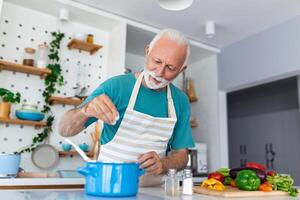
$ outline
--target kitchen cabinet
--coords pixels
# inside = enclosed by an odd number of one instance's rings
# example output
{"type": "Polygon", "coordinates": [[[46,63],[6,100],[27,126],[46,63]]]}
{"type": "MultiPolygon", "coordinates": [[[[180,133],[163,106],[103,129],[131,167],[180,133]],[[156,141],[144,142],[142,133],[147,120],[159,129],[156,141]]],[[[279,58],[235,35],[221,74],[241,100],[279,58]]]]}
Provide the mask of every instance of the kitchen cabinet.
{"type": "Polygon", "coordinates": [[[298,185],[300,182],[300,170],[296,166],[300,165],[300,151],[299,147],[300,137],[300,120],[297,94],[297,83],[295,78],[284,80],[266,85],[260,86],[250,89],[229,94],[228,99],[228,112],[229,118],[228,122],[229,134],[229,149],[230,167],[238,167],[242,165],[245,160],[249,162],[259,162],[265,165],[269,169],[277,170],[282,173],[291,173],[298,185]]]}

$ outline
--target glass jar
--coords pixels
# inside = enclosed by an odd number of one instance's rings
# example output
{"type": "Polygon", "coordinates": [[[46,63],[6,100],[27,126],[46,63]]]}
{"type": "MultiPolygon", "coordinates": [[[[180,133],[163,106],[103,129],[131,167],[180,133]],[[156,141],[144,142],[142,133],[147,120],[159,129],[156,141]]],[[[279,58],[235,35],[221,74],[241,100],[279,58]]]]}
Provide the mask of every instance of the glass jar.
{"type": "Polygon", "coordinates": [[[165,191],[167,196],[179,196],[179,180],[177,176],[177,170],[175,169],[168,169],[167,178],[166,176],[165,183],[165,191]]]}
{"type": "Polygon", "coordinates": [[[38,47],[37,57],[37,61],[36,66],[39,68],[46,68],[46,67],[48,63],[48,46],[45,44],[40,44],[38,47]]]}
{"type": "Polygon", "coordinates": [[[94,38],[93,34],[88,34],[87,37],[86,41],[88,42],[86,43],[93,44],[93,40],[94,38]]]}
{"type": "Polygon", "coordinates": [[[182,188],[183,186],[182,194],[187,195],[192,195],[193,193],[193,182],[192,173],[192,169],[184,169],[183,173],[182,188]]]}
{"type": "Polygon", "coordinates": [[[23,65],[32,66],[34,66],[35,50],[34,48],[25,48],[24,56],[23,61],[23,65]]]}

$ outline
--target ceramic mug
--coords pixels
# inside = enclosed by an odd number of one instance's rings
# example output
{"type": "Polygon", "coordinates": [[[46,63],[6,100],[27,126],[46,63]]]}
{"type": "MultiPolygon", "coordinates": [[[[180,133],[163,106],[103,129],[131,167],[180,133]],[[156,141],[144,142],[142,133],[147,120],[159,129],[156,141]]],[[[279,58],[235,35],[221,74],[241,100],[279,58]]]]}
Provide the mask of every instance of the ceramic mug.
{"type": "Polygon", "coordinates": [[[89,150],[89,145],[85,144],[87,143],[83,143],[79,145],[79,148],[84,151],[85,151],[85,152],[89,150]]]}
{"type": "Polygon", "coordinates": [[[70,151],[72,149],[72,145],[71,145],[67,143],[63,143],[62,145],[62,149],[65,151],[70,151]]]}

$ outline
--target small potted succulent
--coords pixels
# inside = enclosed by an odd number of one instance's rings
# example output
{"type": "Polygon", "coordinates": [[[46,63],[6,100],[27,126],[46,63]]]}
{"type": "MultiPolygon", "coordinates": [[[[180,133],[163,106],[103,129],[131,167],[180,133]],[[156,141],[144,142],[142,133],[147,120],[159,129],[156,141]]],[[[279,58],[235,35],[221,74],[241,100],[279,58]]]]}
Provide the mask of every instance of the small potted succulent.
{"type": "Polygon", "coordinates": [[[0,98],[3,100],[0,103],[0,118],[9,118],[10,112],[11,104],[16,103],[20,103],[20,100],[21,96],[19,92],[15,93],[11,92],[11,91],[4,88],[0,88],[0,98]]]}

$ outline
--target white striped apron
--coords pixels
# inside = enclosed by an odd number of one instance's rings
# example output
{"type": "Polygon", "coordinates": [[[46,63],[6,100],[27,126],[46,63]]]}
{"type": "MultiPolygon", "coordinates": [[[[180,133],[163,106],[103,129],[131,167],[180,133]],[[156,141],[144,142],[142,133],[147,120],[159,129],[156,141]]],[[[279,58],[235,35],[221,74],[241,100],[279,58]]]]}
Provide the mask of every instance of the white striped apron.
{"type": "Polygon", "coordinates": [[[101,146],[101,153],[99,156],[98,160],[106,162],[136,162],[139,155],[151,151],[155,151],[160,157],[164,157],[167,149],[168,142],[172,135],[175,124],[177,120],[173,101],[170,86],[167,86],[168,114],[169,118],[153,117],[149,115],[133,110],[137,95],[143,79],[144,73],[142,72],[136,81],[129,102],[128,106],[125,112],[124,117],[113,139],[109,142],[101,146]]]}
{"type": "Polygon", "coordinates": [[[101,146],[101,150],[98,159],[103,162],[137,162],[137,157],[141,154],[151,151],[155,151],[160,157],[165,157],[168,142],[172,135],[175,124],[177,120],[173,101],[170,86],[167,86],[168,117],[168,118],[155,117],[133,110],[144,75],[143,71],[137,79],[130,98],[128,106],[125,112],[124,117],[113,139],[109,142],[101,146]]]}

